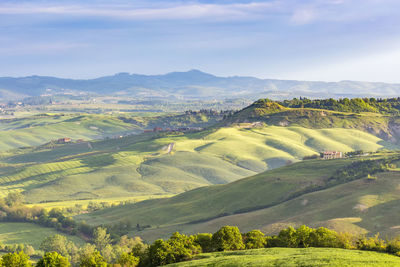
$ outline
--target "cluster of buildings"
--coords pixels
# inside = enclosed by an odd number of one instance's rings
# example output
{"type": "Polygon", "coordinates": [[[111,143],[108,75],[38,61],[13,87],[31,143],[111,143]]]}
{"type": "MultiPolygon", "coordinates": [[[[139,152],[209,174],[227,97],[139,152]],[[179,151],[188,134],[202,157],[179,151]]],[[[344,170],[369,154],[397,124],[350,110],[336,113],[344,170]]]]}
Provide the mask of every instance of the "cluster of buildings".
{"type": "Polygon", "coordinates": [[[321,156],[324,159],[334,159],[343,158],[344,156],[342,152],[338,151],[324,151],[321,156]]]}
{"type": "MultiPolygon", "coordinates": [[[[64,138],[60,138],[57,140],[56,141],[57,144],[67,144],[72,142],[73,140],[71,138],[67,137],[62,137],[64,138]]],[[[74,141],[77,143],[80,143],[85,141],[82,139],[78,139],[74,141]]]]}
{"type": "Polygon", "coordinates": [[[201,131],[204,129],[200,127],[189,127],[171,128],[167,128],[155,127],[152,129],[148,129],[144,130],[144,133],[157,132],[182,132],[197,131],[201,131]]]}

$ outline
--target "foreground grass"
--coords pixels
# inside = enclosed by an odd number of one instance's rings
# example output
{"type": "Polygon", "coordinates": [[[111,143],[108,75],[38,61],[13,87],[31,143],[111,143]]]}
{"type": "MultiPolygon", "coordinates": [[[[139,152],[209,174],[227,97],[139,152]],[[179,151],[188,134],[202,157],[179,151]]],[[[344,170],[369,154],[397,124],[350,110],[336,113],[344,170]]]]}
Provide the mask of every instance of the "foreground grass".
{"type": "Polygon", "coordinates": [[[43,227],[32,223],[0,222],[0,239],[2,243],[7,245],[18,244],[24,243],[32,246],[36,249],[38,249],[42,241],[47,237],[52,235],[59,234],[66,236],[70,240],[79,245],[81,245],[85,242],[77,236],[72,236],[61,233],[52,228],[43,227]]]}
{"type": "Polygon", "coordinates": [[[175,266],[179,267],[190,266],[227,266],[231,267],[238,266],[400,266],[400,257],[382,253],[368,251],[350,250],[331,248],[270,248],[266,249],[261,249],[227,252],[209,253],[199,255],[196,260],[169,265],[167,266],[175,266]]]}

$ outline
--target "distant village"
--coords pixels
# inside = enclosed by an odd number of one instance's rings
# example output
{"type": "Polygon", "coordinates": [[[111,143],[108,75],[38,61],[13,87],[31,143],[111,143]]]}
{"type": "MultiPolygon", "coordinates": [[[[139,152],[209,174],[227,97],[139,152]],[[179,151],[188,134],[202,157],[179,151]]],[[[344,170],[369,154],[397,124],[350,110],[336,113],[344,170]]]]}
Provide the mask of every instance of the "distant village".
{"type": "Polygon", "coordinates": [[[192,132],[201,131],[205,129],[201,127],[185,127],[173,128],[169,128],[155,127],[152,129],[147,129],[143,131],[143,133],[147,133],[162,132],[192,132]]]}

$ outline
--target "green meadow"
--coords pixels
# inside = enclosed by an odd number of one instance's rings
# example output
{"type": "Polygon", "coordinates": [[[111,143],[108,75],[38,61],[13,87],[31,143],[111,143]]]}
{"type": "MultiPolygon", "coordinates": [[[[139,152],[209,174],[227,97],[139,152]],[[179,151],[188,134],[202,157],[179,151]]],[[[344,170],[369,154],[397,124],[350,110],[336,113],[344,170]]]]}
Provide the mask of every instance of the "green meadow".
{"type": "Polygon", "coordinates": [[[111,224],[121,220],[128,220],[135,224],[147,225],[152,227],[132,234],[141,236],[146,240],[154,240],[160,237],[166,237],[177,231],[193,234],[201,232],[213,232],[225,225],[236,225],[244,232],[254,229],[260,229],[266,233],[276,233],[288,226],[298,226],[304,224],[316,227],[323,226],[342,232],[343,231],[355,234],[374,234],[379,232],[383,235],[393,236],[400,234],[398,222],[400,218],[396,210],[400,201],[399,184],[400,173],[395,169],[374,175],[375,179],[370,179],[366,176],[352,181],[343,181],[339,184],[329,185],[324,189],[314,190],[315,186],[322,186],[341,169],[356,161],[362,161],[366,159],[377,159],[398,155],[395,153],[381,153],[373,156],[356,158],[331,160],[308,160],[272,170],[227,184],[199,188],[167,199],[156,199],[103,210],[92,213],[77,216],[76,220],[84,220],[90,224],[95,225],[103,223],[111,224]]]}
{"type": "Polygon", "coordinates": [[[189,266],[224,266],[228,267],[251,266],[263,266],[267,267],[280,266],[290,267],[291,266],[307,266],[311,267],[320,266],[357,266],[361,267],[374,266],[400,266],[400,257],[377,252],[353,250],[349,250],[330,248],[268,248],[266,249],[260,249],[239,251],[210,253],[202,254],[198,256],[193,260],[169,265],[168,266],[184,267],[189,266]]]}
{"type": "Polygon", "coordinates": [[[15,190],[24,192],[27,201],[31,203],[113,198],[121,198],[172,195],[208,185],[229,183],[257,173],[299,161],[305,156],[317,154],[325,150],[337,150],[345,152],[354,150],[375,151],[381,149],[395,149],[397,146],[370,134],[354,129],[309,129],[296,126],[283,127],[279,126],[266,126],[261,128],[246,129],[238,127],[225,127],[196,133],[176,134],[155,133],[132,135],[120,138],[62,145],[47,145],[4,152],[0,154],[0,194],[5,195],[9,192],[15,190]],[[172,144],[173,148],[169,152],[168,147],[172,144]]]}
{"type": "Polygon", "coordinates": [[[0,222],[0,239],[2,243],[7,245],[18,244],[28,244],[34,247],[35,249],[39,249],[40,244],[46,237],[51,236],[57,234],[65,235],[68,239],[72,241],[78,245],[83,245],[84,241],[78,237],[64,234],[59,232],[52,228],[44,227],[32,223],[12,222],[0,222]]]}

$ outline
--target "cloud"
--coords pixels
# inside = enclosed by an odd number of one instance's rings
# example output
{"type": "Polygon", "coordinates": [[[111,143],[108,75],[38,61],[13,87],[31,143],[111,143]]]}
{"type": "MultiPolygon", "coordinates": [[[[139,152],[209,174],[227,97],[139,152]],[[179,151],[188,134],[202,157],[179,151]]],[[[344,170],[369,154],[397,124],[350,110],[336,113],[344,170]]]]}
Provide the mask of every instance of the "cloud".
{"type": "Polygon", "coordinates": [[[0,14],[19,15],[39,15],[43,14],[58,15],[81,16],[93,16],[135,20],[158,20],[173,19],[177,20],[184,19],[197,19],[202,18],[225,19],[233,19],[248,18],[263,14],[269,10],[271,11],[280,1],[273,1],[265,3],[256,2],[227,4],[206,4],[198,3],[162,5],[149,7],[136,7],[132,5],[48,5],[16,4],[0,5],[0,14]]]}
{"type": "Polygon", "coordinates": [[[80,49],[92,46],[85,43],[79,43],[57,42],[49,42],[47,43],[34,43],[24,44],[20,43],[16,44],[8,44],[4,47],[1,47],[0,51],[0,55],[13,55],[40,54],[44,53],[45,54],[57,52],[64,52],[73,49],[80,49]]]}
{"type": "Polygon", "coordinates": [[[307,24],[317,19],[316,12],[312,9],[298,9],[300,10],[295,10],[292,16],[290,21],[294,24],[296,25],[300,25],[307,24]]]}

